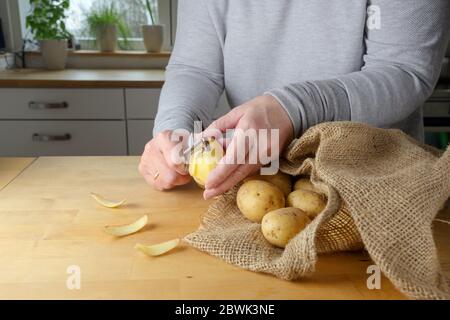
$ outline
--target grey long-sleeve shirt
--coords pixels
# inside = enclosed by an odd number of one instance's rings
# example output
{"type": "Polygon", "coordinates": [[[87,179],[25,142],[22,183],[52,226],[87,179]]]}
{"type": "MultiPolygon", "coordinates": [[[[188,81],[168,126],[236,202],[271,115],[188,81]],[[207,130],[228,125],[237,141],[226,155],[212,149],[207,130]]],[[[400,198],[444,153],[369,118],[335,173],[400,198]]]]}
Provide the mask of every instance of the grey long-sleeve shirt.
{"type": "Polygon", "coordinates": [[[166,75],[166,82],[163,88],[154,133],[181,128],[192,130],[194,121],[202,121],[206,125],[210,124],[218,100],[225,89],[231,106],[237,106],[261,94],[271,94],[283,105],[292,120],[297,137],[311,126],[328,121],[351,120],[385,128],[399,128],[420,140],[423,134],[421,106],[430,95],[438,79],[450,27],[450,0],[179,0],[177,37],[166,75]]]}

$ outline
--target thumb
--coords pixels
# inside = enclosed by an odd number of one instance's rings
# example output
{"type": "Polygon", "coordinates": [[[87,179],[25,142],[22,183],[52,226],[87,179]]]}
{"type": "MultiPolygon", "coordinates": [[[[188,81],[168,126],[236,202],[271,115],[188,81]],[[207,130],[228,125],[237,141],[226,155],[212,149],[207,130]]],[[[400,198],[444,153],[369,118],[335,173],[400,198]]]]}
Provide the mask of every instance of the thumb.
{"type": "Polygon", "coordinates": [[[187,175],[186,167],[182,155],[187,140],[186,136],[181,137],[182,139],[177,142],[172,140],[171,141],[172,137],[166,136],[161,142],[159,146],[160,151],[164,158],[168,167],[172,170],[176,172],[181,175],[187,175]]]}

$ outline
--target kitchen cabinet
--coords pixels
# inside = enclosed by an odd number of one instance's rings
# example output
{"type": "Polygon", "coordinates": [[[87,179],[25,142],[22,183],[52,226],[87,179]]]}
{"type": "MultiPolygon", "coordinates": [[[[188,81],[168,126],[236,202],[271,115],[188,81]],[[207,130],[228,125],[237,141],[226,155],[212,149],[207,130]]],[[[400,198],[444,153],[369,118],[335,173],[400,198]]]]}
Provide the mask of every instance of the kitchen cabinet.
{"type": "MultiPolygon", "coordinates": [[[[145,145],[152,137],[152,133],[157,112],[161,89],[155,88],[0,88],[0,156],[68,156],[72,155],[91,156],[141,155],[145,145]]],[[[230,109],[224,95],[218,105],[214,119],[226,114],[230,109]]]]}
{"type": "Polygon", "coordinates": [[[123,89],[91,89],[69,88],[60,89],[52,88],[47,89],[21,88],[1,88],[0,93],[0,156],[61,156],[80,155],[87,156],[100,155],[111,156],[127,154],[125,107],[123,89]]]}
{"type": "Polygon", "coordinates": [[[159,89],[125,89],[125,95],[127,107],[127,119],[155,119],[157,113],[157,109],[161,90],[159,89]]]}
{"type": "Polygon", "coordinates": [[[154,122],[153,120],[128,120],[128,137],[129,155],[142,155],[146,144],[151,140],[153,136],[153,132],[154,122]]]}
{"type": "Polygon", "coordinates": [[[124,106],[123,89],[19,89],[9,88],[7,89],[0,89],[0,119],[29,120],[34,120],[43,119],[47,120],[54,119],[124,119],[125,110],[124,106]]]}
{"type": "Polygon", "coordinates": [[[1,154],[18,156],[22,157],[46,155],[47,156],[86,156],[103,155],[118,156],[127,154],[126,130],[124,121],[0,121],[0,138],[1,154]]]}

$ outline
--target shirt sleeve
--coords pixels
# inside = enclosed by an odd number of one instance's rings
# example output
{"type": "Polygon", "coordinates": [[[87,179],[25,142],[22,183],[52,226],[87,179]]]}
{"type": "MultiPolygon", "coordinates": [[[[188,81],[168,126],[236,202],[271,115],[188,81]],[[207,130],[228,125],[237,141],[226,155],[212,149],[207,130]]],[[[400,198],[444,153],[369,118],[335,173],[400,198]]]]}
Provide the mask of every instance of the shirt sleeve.
{"type": "Polygon", "coordinates": [[[372,28],[366,25],[365,38],[366,52],[364,58],[364,65],[360,71],[326,80],[294,83],[265,93],[275,97],[287,111],[294,125],[296,136],[300,135],[310,127],[322,122],[348,120],[366,123],[378,127],[388,127],[405,119],[421,106],[431,94],[438,80],[450,28],[450,0],[368,0],[369,10],[376,10],[380,18],[380,24],[372,28]]]}
{"type": "Polygon", "coordinates": [[[204,0],[179,0],[178,9],[178,17],[177,38],[171,58],[166,70],[166,79],[161,94],[154,131],[154,135],[166,130],[184,129],[192,132],[194,121],[201,121],[206,125],[211,121],[218,101],[224,90],[223,51],[223,36],[219,35],[217,27],[210,17],[207,5],[204,0]]]}

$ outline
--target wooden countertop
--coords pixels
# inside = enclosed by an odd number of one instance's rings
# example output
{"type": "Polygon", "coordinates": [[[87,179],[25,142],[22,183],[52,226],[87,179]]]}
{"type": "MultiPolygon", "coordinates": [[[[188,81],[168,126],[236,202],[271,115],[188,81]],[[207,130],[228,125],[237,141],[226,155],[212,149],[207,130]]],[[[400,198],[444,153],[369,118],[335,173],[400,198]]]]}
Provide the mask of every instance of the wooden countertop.
{"type": "Polygon", "coordinates": [[[94,70],[68,69],[60,71],[51,71],[39,69],[16,69],[0,71],[0,87],[7,88],[161,88],[165,80],[165,70],[94,70]]]}
{"type": "MultiPolygon", "coordinates": [[[[387,279],[382,279],[382,290],[369,291],[366,286],[367,267],[372,263],[365,253],[344,253],[320,257],[316,273],[306,279],[296,282],[286,282],[267,275],[254,273],[239,269],[211,256],[184,245],[169,255],[157,258],[148,258],[133,249],[136,243],[152,244],[183,236],[195,230],[199,224],[199,217],[210,204],[201,198],[201,190],[192,185],[167,193],[156,192],[147,186],[137,172],[139,158],[133,157],[69,158],[39,158],[0,192],[0,299],[205,299],[404,299],[387,279]],[[124,239],[113,239],[102,231],[103,226],[124,224],[135,220],[148,213],[150,224],[144,231],[124,239]],[[113,199],[128,198],[128,205],[120,209],[113,210],[99,207],[90,197],[90,192],[96,192],[113,199]],[[70,291],[66,288],[67,268],[73,265],[79,266],[81,270],[81,290],[70,291]]],[[[448,225],[436,222],[435,231],[444,268],[448,275],[450,268],[450,241],[448,225]]],[[[440,218],[450,217],[449,213],[440,218]]]]}
{"type": "Polygon", "coordinates": [[[15,178],[29,166],[35,159],[33,158],[0,158],[0,191],[11,182],[15,178]]]}

